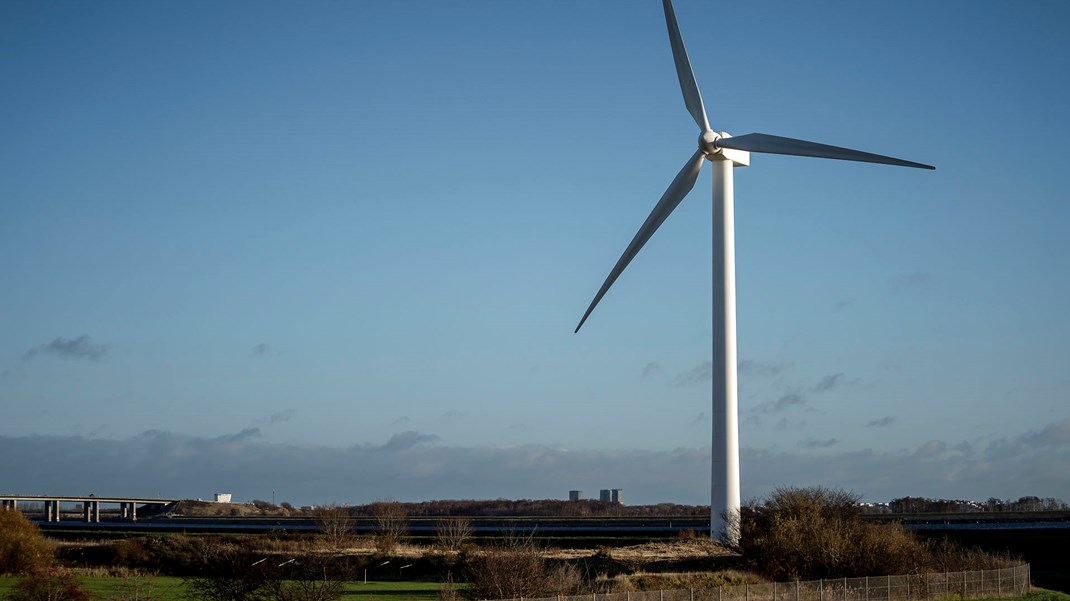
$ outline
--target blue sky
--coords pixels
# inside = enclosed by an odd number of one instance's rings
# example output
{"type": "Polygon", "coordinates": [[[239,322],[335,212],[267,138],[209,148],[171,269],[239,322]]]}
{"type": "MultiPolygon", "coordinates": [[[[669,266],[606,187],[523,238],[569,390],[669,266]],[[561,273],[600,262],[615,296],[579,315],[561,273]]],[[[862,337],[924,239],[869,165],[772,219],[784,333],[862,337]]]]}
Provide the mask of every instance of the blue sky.
{"type": "MultiPolygon", "coordinates": [[[[604,299],[579,335],[571,332],[602,280],[695,145],[697,133],[680,97],[659,1],[616,2],[41,3],[7,1],[0,9],[0,407],[2,489],[67,494],[106,485],[119,494],[278,496],[296,502],[463,497],[561,497],[570,489],[624,488],[627,502],[709,502],[710,219],[709,171],[604,299]]],[[[1070,7],[1061,2],[724,2],[677,0],[679,21],[714,129],[798,137],[936,164],[936,172],[761,154],[735,173],[743,494],[754,497],[782,484],[843,486],[876,500],[905,495],[984,498],[1032,494],[1070,499],[1070,290],[1065,265],[1070,248],[1066,158],[1070,7]]]]}

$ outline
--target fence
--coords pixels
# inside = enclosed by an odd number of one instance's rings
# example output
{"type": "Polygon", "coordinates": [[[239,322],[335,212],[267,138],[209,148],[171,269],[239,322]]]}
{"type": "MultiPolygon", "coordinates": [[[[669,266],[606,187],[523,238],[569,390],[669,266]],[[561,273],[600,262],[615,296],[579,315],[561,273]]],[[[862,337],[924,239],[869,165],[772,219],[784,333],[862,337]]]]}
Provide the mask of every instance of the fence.
{"type": "Polygon", "coordinates": [[[952,598],[1011,597],[1026,595],[1030,585],[1030,564],[1023,564],[1015,567],[990,570],[822,580],[817,581],[739,585],[705,589],[681,589],[639,592],[603,593],[542,598],[519,598],[506,601],[903,601],[952,598]]]}

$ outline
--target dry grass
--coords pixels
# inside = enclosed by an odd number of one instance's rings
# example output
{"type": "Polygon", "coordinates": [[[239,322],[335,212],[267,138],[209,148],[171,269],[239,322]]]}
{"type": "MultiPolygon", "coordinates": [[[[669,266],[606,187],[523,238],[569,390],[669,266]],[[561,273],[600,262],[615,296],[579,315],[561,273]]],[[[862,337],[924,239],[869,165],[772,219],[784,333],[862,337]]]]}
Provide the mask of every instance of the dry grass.
{"type": "Polygon", "coordinates": [[[610,578],[601,579],[599,590],[604,592],[647,591],[688,589],[704,589],[747,584],[761,584],[769,581],[754,573],[735,570],[721,570],[712,572],[645,573],[623,574],[610,578]]]}

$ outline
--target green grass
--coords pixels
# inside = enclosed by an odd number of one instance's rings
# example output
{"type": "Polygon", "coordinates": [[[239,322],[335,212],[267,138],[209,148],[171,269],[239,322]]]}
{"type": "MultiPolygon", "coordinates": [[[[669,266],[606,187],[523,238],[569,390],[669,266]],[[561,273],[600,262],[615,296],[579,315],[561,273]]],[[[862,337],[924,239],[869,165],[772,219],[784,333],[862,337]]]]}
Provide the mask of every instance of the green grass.
{"type": "MultiPolygon", "coordinates": [[[[1023,596],[1015,597],[997,597],[970,599],[967,601],[1070,601],[1070,595],[1061,592],[1040,588],[1033,587],[1030,592],[1023,596]]],[[[944,601],[960,600],[962,598],[955,596],[944,599],[944,601]]]]}
{"type": "MultiPolygon", "coordinates": [[[[156,596],[163,601],[185,601],[182,578],[163,576],[148,576],[140,578],[141,581],[151,583],[156,596]]],[[[94,600],[105,600],[121,590],[126,579],[118,577],[90,577],[79,578],[83,587],[91,593],[94,600]]],[[[18,579],[13,577],[1,577],[0,582],[0,599],[6,598],[6,594],[13,588],[18,579]]]]}
{"type": "MultiPolygon", "coordinates": [[[[347,583],[341,599],[349,601],[436,601],[441,584],[436,582],[406,581],[389,582],[373,581],[366,583],[356,581],[347,583]]],[[[181,578],[162,576],[147,576],[140,579],[151,583],[154,588],[155,598],[161,601],[187,601],[181,578]]],[[[112,577],[86,577],[81,579],[83,586],[89,590],[95,600],[102,601],[120,590],[124,582],[124,578],[112,577]]],[[[1070,595],[1045,589],[1035,589],[1023,597],[982,599],[974,601],[1070,601],[1070,595]]],[[[7,593],[18,579],[11,577],[0,577],[0,599],[6,598],[7,593]]]]}
{"type": "MultiPolygon", "coordinates": [[[[1045,589],[1035,588],[1025,596],[1014,598],[1014,601],[1070,601],[1070,595],[1061,592],[1045,589]]],[[[1009,601],[1006,599],[999,600],[995,599],[983,599],[975,601],[1009,601]]]]}
{"type": "MultiPolygon", "coordinates": [[[[390,582],[371,581],[367,583],[361,581],[347,583],[341,599],[352,601],[436,601],[441,584],[436,582],[418,582],[414,581],[390,582]]],[[[151,583],[154,588],[155,598],[161,601],[187,601],[181,577],[147,576],[140,579],[151,583]]],[[[81,579],[83,586],[90,591],[94,600],[105,600],[121,589],[124,579],[115,577],[86,577],[81,579]]],[[[18,579],[11,577],[0,577],[0,599],[6,598],[7,592],[11,590],[18,579]]],[[[1055,601],[1038,599],[1033,601],[1055,601]]]]}
{"type": "Polygon", "coordinates": [[[349,599],[355,601],[432,601],[437,599],[441,584],[436,582],[402,581],[400,582],[354,582],[348,583],[343,594],[343,599],[349,599]]]}

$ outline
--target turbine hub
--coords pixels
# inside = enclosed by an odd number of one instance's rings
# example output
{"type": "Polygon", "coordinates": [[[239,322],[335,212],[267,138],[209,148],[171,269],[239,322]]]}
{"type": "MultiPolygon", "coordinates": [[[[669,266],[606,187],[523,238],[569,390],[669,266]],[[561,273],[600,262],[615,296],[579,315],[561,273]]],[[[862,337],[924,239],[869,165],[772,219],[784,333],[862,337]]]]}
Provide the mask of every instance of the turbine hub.
{"type": "Polygon", "coordinates": [[[722,149],[717,145],[717,141],[726,136],[724,132],[716,132],[709,130],[705,130],[700,136],[698,141],[699,147],[707,157],[711,160],[719,159],[722,153],[722,149]]]}

